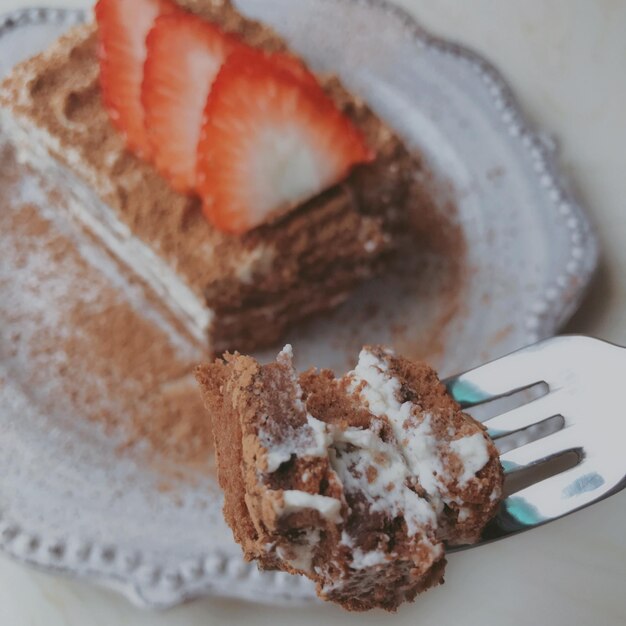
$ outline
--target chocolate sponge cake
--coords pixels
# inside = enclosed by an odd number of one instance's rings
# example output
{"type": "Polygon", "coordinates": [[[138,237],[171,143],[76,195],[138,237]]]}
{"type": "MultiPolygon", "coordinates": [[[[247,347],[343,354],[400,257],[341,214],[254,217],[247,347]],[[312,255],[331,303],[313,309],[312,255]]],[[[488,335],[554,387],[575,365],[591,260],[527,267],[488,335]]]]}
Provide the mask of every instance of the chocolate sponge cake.
{"type": "Polygon", "coordinates": [[[291,350],[288,346],[273,364],[261,365],[249,356],[231,355],[198,369],[197,374],[214,427],[220,483],[225,493],[224,514],[248,560],[256,560],[260,567],[305,575],[316,582],[319,596],[357,611],[380,607],[391,611],[430,587],[443,582],[445,546],[476,542],[498,506],[504,480],[496,448],[479,423],[461,412],[430,367],[395,356],[384,348],[365,348],[354,371],[338,379],[329,371],[308,371],[297,377],[291,362],[291,350]]]}
{"type": "MultiPolygon", "coordinates": [[[[407,207],[416,202],[416,176],[423,164],[359,97],[348,93],[335,77],[315,77],[326,95],[365,139],[375,158],[356,167],[342,180],[275,219],[242,234],[225,233],[206,220],[198,196],[177,192],[151,163],[128,151],[123,134],[115,127],[103,101],[98,51],[102,44],[96,24],[78,25],[45,52],[18,65],[0,86],[0,119],[3,131],[13,139],[23,159],[56,180],[64,180],[73,200],[72,213],[141,279],[151,284],[198,338],[208,336],[211,352],[220,353],[227,349],[249,350],[275,342],[292,323],[341,303],[360,282],[379,272],[396,244],[396,234],[405,222],[407,207]]],[[[247,45],[268,54],[287,50],[284,41],[269,28],[242,16],[228,0],[188,0],[176,5],[238,37],[247,45]]]]}

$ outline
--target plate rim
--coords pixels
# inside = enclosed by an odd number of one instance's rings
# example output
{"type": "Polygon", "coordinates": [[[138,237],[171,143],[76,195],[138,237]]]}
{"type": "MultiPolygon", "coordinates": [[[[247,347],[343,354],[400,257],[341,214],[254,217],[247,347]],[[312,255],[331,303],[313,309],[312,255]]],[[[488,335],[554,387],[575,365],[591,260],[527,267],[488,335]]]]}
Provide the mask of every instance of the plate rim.
{"type": "MultiPolygon", "coordinates": [[[[574,192],[560,166],[556,140],[529,121],[509,84],[495,65],[469,47],[433,34],[424,27],[405,9],[386,0],[341,0],[341,2],[363,5],[399,22],[419,45],[450,57],[465,65],[482,84],[512,139],[516,139],[531,159],[538,184],[548,197],[548,203],[563,221],[563,226],[570,229],[568,260],[560,275],[527,310],[525,325],[529,344],[552,335],[570,318],[582,302],[598,266],[600,251],[597,234],[587,210],[574,192]],[[574,275],[577,280],[576,289],[565,289],[558,279],[574,275]]],[[[102,558],[97,564],[88,556],[94,551],[103,554],[112,547],[92,542],[84,558],[55,538],[39,538],[45,549],[33,550],[29,541],[33,536],[24,525],[11,520],[0,508],[0,551],[14,560],[46,572],[86,579],[119,591],[138,606],[159,609],[169,608],[195,598],[211,595],[289,605],[312,601],[309,582],[280,572],[275,573],[275,590],[270,599],[260,591],[264,586],[254,564],[243,564],[217,552],[201,555],[193,563],[181,563],[176,572],[163,572],[158,566],[146,563],[129,566],[128,555],[116,555],[112,562],[102,558]]],[[[89,9],[32,7],[19,9],[0,15],[0,36],[19,27],[58,21],[69,26],[85,22],[90,13],[89,9]]]]}

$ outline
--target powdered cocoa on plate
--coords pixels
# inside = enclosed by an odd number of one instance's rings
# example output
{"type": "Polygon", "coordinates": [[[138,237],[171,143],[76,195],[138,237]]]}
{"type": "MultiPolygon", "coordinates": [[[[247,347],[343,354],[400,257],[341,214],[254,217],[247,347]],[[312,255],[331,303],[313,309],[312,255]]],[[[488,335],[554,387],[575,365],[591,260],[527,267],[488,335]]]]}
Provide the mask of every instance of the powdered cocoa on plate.
{"type": "Polygon", "coordinates": [[[64,198],[61,190],[48,188],[47,209],[21,201],[24,171],[16,163],[11,150],[4,148],[0,157],[0,359],[49,415],[75,415],[98,423],[121,442],[120,449],[137,451],[145,460],[164,466],[190,466],[204,470],[212,466],[212,434],[208,417],[191,374],[194,367],[204,356],[203,346],[198,346],[177,332],[177,323],[154,295],[75,224],[61,217],[64,198]]]}

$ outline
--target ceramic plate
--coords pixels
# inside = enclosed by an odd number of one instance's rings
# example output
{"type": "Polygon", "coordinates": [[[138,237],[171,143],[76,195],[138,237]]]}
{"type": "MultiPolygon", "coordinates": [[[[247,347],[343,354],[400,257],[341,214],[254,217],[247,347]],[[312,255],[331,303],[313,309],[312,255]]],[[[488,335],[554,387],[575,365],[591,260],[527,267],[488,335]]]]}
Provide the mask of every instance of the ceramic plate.
{"type": "MultiPolygon", "coordinates": [[[[441,190],[441,210],[452,203],[465,244],[463,268],[445,299],[433,269],[413,268],[423,276],[416,287],[390,277],[367,286],[335,314],[304,326],[290,336],[302,367],[312,364],[344,370],[361,342],[390,342],[409,354],[429,336],[438,339],[431,355],[444,374],[469,367],[555,333],[577,307],[596,264],[597,246],[585,214],[558,171],[553,141],[529,127],[506,84],[489,63],[462,47],[430,36],[406,14],[383,3],[365,0],[238,0],[243,12],[272,24],[317,70],[337,72],[350,89],[366,98],[373,108],[428,160],[434,186],[441,190]]],[[[314,595],[308,581],[278,573],[259,573],[254,565],[245,564],[220,515],[220,497],[213,478],[181,484],[174,495],[158,488],[158,471],[116,452],[116,438],[64,407],[62,392],[46,386],[34,390],[24,383],[29,363],[18,360],[21,335],[36,331],[25,326],[15,311],[49,308],[39,290],[30,288],[24,262],[12,268],[6,252],[12,241],[8,240],[0,248],[0,310],[7,321],[0,330],[0,549],[18,560],[50,570],[82,577],[116,588],[141,605],[166,608],[193,597],[212,594],[276,603],[309,601],[314,595]],[[51,398],[61,403],[53,410],[46,409],[51,398]]],[[[6,74],[14,63],[44,48],[71,24],[86,18],[82,12],[38,9],[18,12],[0,19],[0,74],[6,74]]],[[[13,185],[12,200],[3,202],[3,213],[30,202],[70,238],[87,266],[133,298],[134,306],[146,311],[152,307],[111,269],[115,261],[88,242],[51,206],[36,175],[23,174],[13,185]]],[[[202,358],[202,346],[179,340],[176,353],[192,361],[202,358]]]]}

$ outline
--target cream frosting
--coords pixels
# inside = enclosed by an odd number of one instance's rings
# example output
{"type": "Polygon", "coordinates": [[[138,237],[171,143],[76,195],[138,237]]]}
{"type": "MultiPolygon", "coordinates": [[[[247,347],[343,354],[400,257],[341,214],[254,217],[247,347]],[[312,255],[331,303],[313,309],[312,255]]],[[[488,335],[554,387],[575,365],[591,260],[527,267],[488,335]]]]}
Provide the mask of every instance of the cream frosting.
{"type": "Polygon", "coordinates": [[[342,519],[341,514],[341,501],[337,499],[317,494],[311,494],[298,490],[286,490],[282,492],[282,503],[276,506],[277,512],[282,516],[308,509],[315,510],[324,518],[334,523],[341,523],[342,519]]]}

